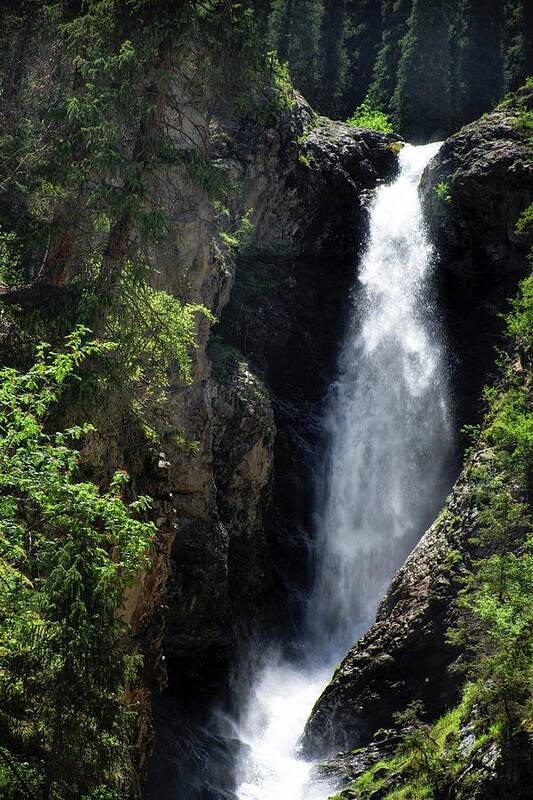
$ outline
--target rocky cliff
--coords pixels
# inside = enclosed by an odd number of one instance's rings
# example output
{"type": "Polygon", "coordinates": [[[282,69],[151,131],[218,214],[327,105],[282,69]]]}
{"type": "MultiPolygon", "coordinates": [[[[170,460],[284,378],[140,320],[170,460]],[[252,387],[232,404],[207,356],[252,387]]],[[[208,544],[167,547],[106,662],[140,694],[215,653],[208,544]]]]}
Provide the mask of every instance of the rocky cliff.
{"type": "MultiPolygon", "coordinates": [[[[469,489],[469,466],[458,480],[444,510],[395,577],[379,609],[375,624],[347,655],[316,704],[305,731],[304,746],[309,753],[324,755],[366,744],[378,729],[391,726],[394,713],[403,710],[413,699],[422,700],[434,719],[456,699],[461,680],[451,668],[460,653],[445,642],[446,629],[454,622],[454,602],[459,586],[453,551],[468,556],[477,527],[478,512],[469,489]]],[[[463,345],[456,349],[459,390],[477,391],[494,356],[490,345],[501,330],[497,316],[527,265],[527,246],[513,233],[519,213],[530,203],[533,192],[533,170],[531,144],[526,132],[520,128],[516,105],[508,104],[449,138],[429,165],[421,183],[429,220],[441,252],[440,269],[450,331],[463,345]],[[466,293],[466,300],[459,302],[459,292],[466,293]]],[[[457,405],[463,422],[474,414],[471,402],[457,405]]],[[[529,95],[517,101],[529,103],[529,95]]]]}
{"type": "Polygon", "coordinates": [[[506,310],[508,298],[514,294],[518,279],[527,267],[528,243],[514,232],[517,219],[531,200],[533,185],[531,142],[524,120],[532,105],[531,87],[525,89],[479,120],[465,127],[445,141],[436,158],[429,164],[420,186],[428,223],[440,256],[441,306],[445,313],[449,345],[454,361],[455,402],[460,422],[471,421],[478,415],[481,388],[491,370],[501,327],[500,314],[506,310]]]}
{"type": "MultiPolygon", "coordinates": [[[[152,786],[171,790],[187,759],[184,742],[192,737],[190,725],[205,724],[209,698],[219,697],[240,638],[283,613],[286,619],[289,600],[283,573],[292,564],[305,564],[304,535],[310,486],[310,465],[316,440],[315,421],[332,368],[348,290],[365,226],[365,193],[395,170],[396,156],[395,137],[356,129],[318,117],[299,96],[294,105],[277,124],[269,128],[229,117],[220,119],[211,141],[233,187],[225,211],[217,217],[203,196],[192,197],[186,220],[176,219],[169,242],[161,244],[158,255],[162,285],[171,289],[176,280],[174,251],[178,242],[182,283],[190,283],[189,300],[202,300],[221,321],[213,330],[205,322],[200,329],[193,382],[188,387],[174,386],[169,405],[174,425],[194,447],[163,446],[158,466],[174,511],[176,533],[170,552],[170,576],[163,595],[165,633],[153,649],[165,658],[170,689],[159,703],[160,739],[152,774],[152,786]],[[244,217],[251,223],[242,243],[238,231],[244,217]],[[187,700],[195,691],[195,709],[187,700]]],[[[140,616],[162,619],[153,597],[143,592],[138,601],[149,606],[140,616]]],[[[300,581],[305,584],[305,567],[300,569],[300,581]]]]}
{"type": "MultiPolygon", "coordinates": [[[[277,72],[270,58],[262,61],[259,76],[255,49],[242,65],[243,75],[236,76],[233,60],[244,40],[229,41],[231,24],[212,37],[209,21],[188,20],[210,43],[199,59],[196,38],[185,29],[179,42],[149,14],[147,31],[130,17],[126,50],[134,39],[138,59],[114,60],[115,42],[126,36],[114,7],[94,17],[89,9],[55,9],[58,15],[19,13],[14,3],[2,34],[5,50],[1,113],[9,148],[14,140],[34,154],[47,142],[44,162],[18,158],[13,145],[13,169],[2,184],[0,216],[21,234],[23,259],[16,258],[16,283],[1,283],[2,311],[9,308],[0,343],[5,364],[30,356],[19,343],[45,338],[58,344],[80,320],[111,338],[126,331],[131,340],[154,309],[123,293],[160,290],[184,303],[202,304],[209,312],[198,314],[190,380],[186,381],[174,353],[163,403],[154,402],[143,376],[137,385],[125,371],[128,390],[115,378],[81,401],[70,397],[58,412],[70,423],[89,418],[97,428],[84,445],[84,462],[98,484],[105,485],[116,468],[129,472],[131,498],[145,493],[153,498],[157,533],[148,568],[125,597],[124,617],[131,626],[130,646],[144,655],[143,676],[130,695],[140,713],[136,774],[142,775],[152,743],[151,695],[170,682],[163,709],[173,701],[172,720],[187,731],[190,693],[217,693],[227,679],[238,641],[260,625],[294,617],[283,572],[305,563],[304,545],[309,489],[309,467],[316,438],[314,421],[331,372],[349,284],[365,227],[365,194],[395,169],[397,137],[360,130],[319,117],[277,72]],[[86,313],[88,286],[112,264],[115,284],[96,289],[101,314],[86,313]],[[133,262],[147,274],[125,286],[121,281],[133,262]],[[84,175],[71,197],[69,182],[74,162],[84,175]],[[110,324],[110,297],[117,301],[116,318],[110,324]],[[43,179],[42,171],[55,174],[58,184],[43,179]],[[146,44],[152,32],[160,50],[146,44]],[[96,131],[84,123],[86,110],[96,131]],[[121,208],[107,208],[111,196],[121,208]]],[[[306,583],[305,567],[300,567],[300,586],[306,583]]],[[[145,338],[157,340],[149,323],[145,338]]]]}
{"type": "MultiPolygon", "coordinates": [[[[240,256],[222,229],[211,241],[204,231],[208,251],[222,247],[225,256],[224,269],[215,257],[201,262],[202,250],[191,241],[191,279],[203,274],[203,284],[196,294],[222,320],[206,353],[208,330],[203,333],[196,356],[197,372],[192,385],[179,394],[180,424],[187,438],[198,442],[198,449],[171,464],[172,471],[179,476],[173,494],[181,499],[177,517],[187,519],[186,527],[177,538],[174,564],[194,556],[195,572],[178,591],[175,579],[169,617],[169,653],[184,660],[193,629],[212,655],[217,649],[217,634],[205,636],[206,629],[218,629],[218,655],[224,659],[236,623],[231,607],[245,603],[248,617],[252,596],[257,602],[267,587],[268,560],[264,560],[265,537],[261,511],[271,487],[274,429],[282,424],[278,409],[274,418],[271,402],[286,399],[295,391],[306,397],[306,387],[298,380],[291,359],[291,343],[299,342],[301,361],[318,386],[328,368],[320,365],[324,346],[335,347],[335,330],[325,330],[329,321],[335,326],[342,310],[342,286],[331,301],[329,316],[324,312],[320,290],[325,284],[349,278],[357,245],[363,233],[364,213],[360,194],[393,167],[395,159],[389,145],[392,138],[352,131],[348,126],[318,120],[300,98],[295,108],[276,128],[240,127],[233,121],[223,121],[214,145],[228,170],[232,186],[239,187],[228,203],[235,226],[247,213],[252,226],[240,256]],[[307,315],[307,323],[324,313],[324,325],[298,325],[298,314],[307,315]],[[288,383],[276,375],[278,360],[293,373],[288,383]],[[204,613],[198,590],[203,584],[211,595],[204,613]],[[202,576],[201,560],[211,565],[202,576]],[[309,154],[310,167],[301,153],[309,154]]],[[[192,662],[197,670],[199,653],[196,647],[192,662]]],[[[202,219],[202,208],[192,214],[202,219]]]]}

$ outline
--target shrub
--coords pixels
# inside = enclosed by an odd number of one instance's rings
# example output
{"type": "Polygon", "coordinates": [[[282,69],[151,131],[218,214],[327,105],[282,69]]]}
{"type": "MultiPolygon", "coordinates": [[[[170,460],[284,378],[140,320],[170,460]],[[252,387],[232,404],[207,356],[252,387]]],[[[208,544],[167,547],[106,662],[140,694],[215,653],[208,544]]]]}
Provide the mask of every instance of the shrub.
{"type": "Polygon", "coordinates": [[[92,428],[84,424],[57,433],[48,432],[48,414],[86,357],[97,357],[113,345],[85,341],[87,330],[79,327],[67,340],[63,352],[52,352],[46,344],[38,348],[37,361],[26,374],[10,367],[0,371],[0,795],[7,800],[29,797],[58,800],[100,796],[115,800],[128,795],[133,710],[127,706],[125,689],[133,676],[139,659],[126,654],[123,644],[126,627],[120,615],[125,589],[147,562],[147,547],[155,530],[154,525],[137,519],[150,505],[145,496],[127,504],[122,498],[127,476],[119,471],[105,491],[83,476],[77,444],[92,428]]]}
{"type": "Polygon", "coordinates": [[[440,201],[444,203],[451,203],[452,199],[449,189],[449,184],[445,181],[440,181],[434,188],[435,194],[440,201]]]}
{"type": "Polygon", "coordinates": [[[393,131],[393,127],[389,115],[382,111],[372,106],[370,99],[367,97],[356,109],[351,117],[347,119],[347,123],[352,126],[369,129],[385,133],[389,133],[393,131]]]}

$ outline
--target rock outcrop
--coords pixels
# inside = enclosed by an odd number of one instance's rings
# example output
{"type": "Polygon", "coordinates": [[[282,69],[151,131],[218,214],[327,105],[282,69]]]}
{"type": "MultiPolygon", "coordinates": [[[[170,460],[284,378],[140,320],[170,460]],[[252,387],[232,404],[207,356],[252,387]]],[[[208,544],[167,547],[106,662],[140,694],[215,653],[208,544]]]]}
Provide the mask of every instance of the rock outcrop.
{"type": "Polygon", "coordinates": [[[433,237],[441,255],[442,267],[450,283],[468,297],[480,296],[503,286],[513,286],[513,276],[523,271],[527,246],[515,233],[516,220],[530,202],[533,194],[533,164],[531,143],[527,130],[520,123],[520,114],[530,112],[533,105],[533,91],[524,88],[516,97],[474,123],[467,125],[446,141],[428,166],[422,179],[422,196],[433,237]]]}
{"type": "Polygon", "coordinates": [[[492,369],[494,354],[502,324],[500,314],[508,309],[507,301],[514,293],[517,282],[527,269],[527,242],[515,233],[516,222],[533,197],[533,161],[530,135],[519,119],[533,107],[533,92],[525,87],[520,93],[477,121],[466,126],[447,140],[429,164],[422,178],[421,191],[427,220],[440,256],[441,306],[444,310],[450,349],[454,357],[454,378],[457,415],[461,423],[474,420],[479,412],[479,398],[486,376],[492,369]]]}

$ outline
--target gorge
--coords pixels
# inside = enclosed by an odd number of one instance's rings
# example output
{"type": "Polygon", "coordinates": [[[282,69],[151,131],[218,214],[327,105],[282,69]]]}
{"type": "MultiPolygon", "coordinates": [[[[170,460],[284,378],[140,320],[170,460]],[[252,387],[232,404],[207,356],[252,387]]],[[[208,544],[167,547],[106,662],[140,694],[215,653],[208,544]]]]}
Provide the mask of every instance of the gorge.
{"type": "Polygon", "coordinates": [[[0,5],[0,796],[9,800],[527,800],[532,783],[532,388],[533,102],[531,13],[524,0],[301,0],[16,0],[0,5]]]}

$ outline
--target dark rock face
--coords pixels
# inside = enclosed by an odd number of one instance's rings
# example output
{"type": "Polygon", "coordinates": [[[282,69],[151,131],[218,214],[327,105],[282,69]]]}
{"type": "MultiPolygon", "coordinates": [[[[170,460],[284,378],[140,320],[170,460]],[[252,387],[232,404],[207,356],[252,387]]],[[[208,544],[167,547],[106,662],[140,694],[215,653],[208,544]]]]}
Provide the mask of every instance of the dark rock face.
{"type": "MultiPolygon", "coordinates": [[[[253,608],[253,604],[265,589],[265,539],[263,531],[262,508],[267,499],[272,467],[272,451],[275,429],[270,401],[263,385],[242,358],[226,366],[224,375],[213,376],[212,414],[212,477],[214,481],[216,505],[205,516],[181,520],[172,552],[173,575],[170,580],[166,600],[168,608],[165,652],[186,666],[191,677],[204,678],[208,663],[212,669],[229,657],[237,612],[236,605],[253,608]]],[[[252,611],[250,622],[255,619],[252,611]]]]}
{"type": "MultiPolygon", "coordinates": [[[[514,124],[512,109],[497,111],[449,138],[423,175],[422,191],[429,222],[440,251],[441,287],[451,345],[457,358],[456,383],[459,399],[457,413],[462,422],[475,419],[475,400],[494,360],[493,347],[502,331],[498,315],[527,265],[526,248],[514,233],[516,219],[533,198],[533,167],[530,145],[514,124]],[[451,201],[439,198],[435,188],[444,182],[451,201]]],[[[377,729],[391,725],[394,712],[402,710],[414,699],[420,699],[435,718],[455,699],[461,680],[449,669],[459,654],[445,643],[445,632],[452,622],[458,584],[451,557],[453,548],[466,552],[475,529],[476,509],[470,506],[467,475],[461,475],[442,515],[424,536],[393,581],[379,609],[375,624],[347,655],[316,704],[305,731],[304,744],[307,753],[322,756],[368,743],[377,729]]]]}
{"type": "Polygon", "coordinates": [[[177,519],[177,531],[170,558],[171,572],[165,597],[166,634],[162,646],[168,667],[169,689],[154,704],[158,734],[149,784],[149,797],[196,797],[209,784],[221,787],[231,774],[231,741],[218,738],[210,712],[227,697],[229,674],[240,641],[277,618],[291,624],[283,570],[300,569],[300,584],[305,585],[305,530],[308,523],[312,458],[316,442],[315,419],[334,364],[347,296],[366,222],[365,193],[396,169],[395,137],[364,131],[317,117],[300,97],[294,109],[270,129],[233,119],[223,119],[212,143],[235,189],[227,201],[228,209],[218,220],[204,196],[189,196],[192,211],[183,221],[177,217],[171,240],[161,243],[158,255],[164,287],[175,282],[176,241],[192,300],[204,302],[222,319],[208,343],[209,325],[201,327],[194,382],[190,387],[176,387],[170,402],[176,427],[196,446],[185,452],[169,445],[166,451],[177,519]],[[227,238],[249,211],[253,227],[244,251],[235,257],[227,238]],[[201,780],[202,790],[189,782],[191,773],[201,780]]]}
{"type": "MultiPolygon", "coordinates": [[[[517,123],[515,101],[466,126],[446,141],[423,175],[421,189],[427,220],[440,256],[441,307],[445,310],[450,349],[454,355],[457,416],[461,423],[475,419],[479,411],[479,399],[482,386],[493,365],[493,351],[498,342],[502,324],[499,315],[506,310],[508,298],[514,294],[517,282],[527,269],[528,244],[515,234],[516,221],[533,198],[533,162],[531,144],[517,123]]],[[[532,107],[532,93],[524,89],[518,100],[526,107],[532,107]]]]}
{"type": "Polygon", "coordinates": [[[530,144],[516,123],[516,116],[511,106],[493,112],[480,120],[465,127],[458,133],[448,139],[428,166],[422,180],[422,195],[429,223],[442,258],[443,267],[450,281],[470,297],[478,296],[509,282],[509,277],[523,270],[526,245],[513,233],[517,219],[530,202],[533,194],[533,163],[530,144]],[[439,183],[444,191],[438,193],[439,183]]]}

